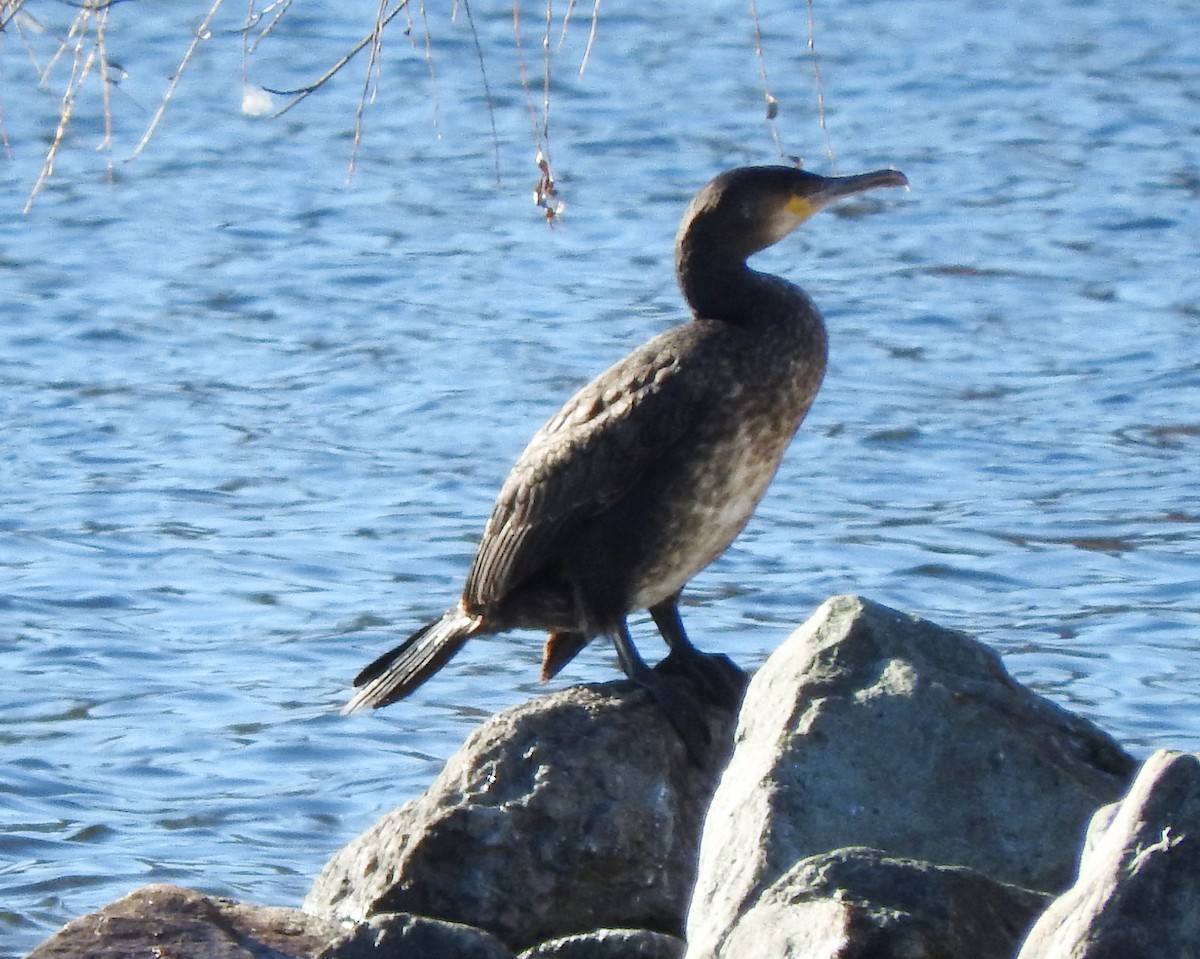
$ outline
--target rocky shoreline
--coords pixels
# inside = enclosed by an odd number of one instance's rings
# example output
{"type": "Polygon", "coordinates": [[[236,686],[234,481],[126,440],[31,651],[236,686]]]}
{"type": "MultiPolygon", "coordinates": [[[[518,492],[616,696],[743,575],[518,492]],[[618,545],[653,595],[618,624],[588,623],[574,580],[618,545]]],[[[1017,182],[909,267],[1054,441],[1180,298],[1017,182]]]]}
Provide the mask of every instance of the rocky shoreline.
{"type": "Polygon", "coordinates": [[[750,681],[739,717],[709,710],[709,754],[696,761],[646,694],[625,681],[574,687],[497,714],[476,730],[422,796],[389,813],[330,859],[300,909],[243,904],[172,886],[149,886],[71,923],[30,953],[28,959],[165,956],[175,959],[611,959],[828,959],[946,956],[1009,959],[1200,956],[1200,758],[1161,750],[1140,766],[1103,731],[1014,682],[993,652],[974,638],[855,597],[834,597],[786,641],[750,681]]]}

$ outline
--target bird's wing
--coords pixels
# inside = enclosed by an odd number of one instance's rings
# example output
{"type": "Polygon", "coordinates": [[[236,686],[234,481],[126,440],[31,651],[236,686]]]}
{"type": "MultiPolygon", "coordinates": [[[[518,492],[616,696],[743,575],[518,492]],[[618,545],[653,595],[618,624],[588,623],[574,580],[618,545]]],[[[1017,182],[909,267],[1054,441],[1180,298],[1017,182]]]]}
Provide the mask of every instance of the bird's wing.
{"type": "Polygon", "coordinates": [[[480,609],[498,601],[547,564],[565,537],[624,496],[648,470],[671,455],[671,450],[697,416],[704,401],[704,375],[695,375],[704,361],[706,335],[694,323],[662,333],[581,389],[534,435],[502,487],[462,594],[468,609],[480,609]],[[684,360],[690,375],[679,375],[684,360]]]}

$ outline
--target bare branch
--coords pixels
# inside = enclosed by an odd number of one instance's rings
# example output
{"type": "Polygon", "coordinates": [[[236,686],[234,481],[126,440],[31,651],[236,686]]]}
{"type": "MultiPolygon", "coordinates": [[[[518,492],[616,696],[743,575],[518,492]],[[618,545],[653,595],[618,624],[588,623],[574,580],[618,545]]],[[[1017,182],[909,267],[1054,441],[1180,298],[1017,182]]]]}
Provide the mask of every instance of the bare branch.
{"type": "Polygon", "coordinates": [[[491,129],[496,182],[500,184],[500,144],[495,115],[494,102],[486,70],[485,62],[482,48],[470,5],[469,0],[461,0],[466,16],[478,62],[486,101],[491,129]]]}
{"type": "Polygon", "coordinates": [[[270,93],[280,96],[293,98],[272,116],[280,117],[324,85],[365,48],[372,43],[376,32],[386,26],[408,6],[409,0],[401,0],[398,6],[389,13],[382,23],[377,22],[371,31],[313,83],[290,90],[280,90],[263,87],[270,93]]]}
{"type": "Polygon", "coordinates": [[[248,38],[250,32],[264,18],[274,12],[269,22],[259,32],[252,42],[247,43],[244,51],[246,55],[254,54],[258,46],[272,31],[291,7],[292,0],[275,0],[262,10],[254,12],[254,0],[249,0],[249,7],[247,17],[243,30],[244,38],[248,38]]]}
{"type": "MultiPolygon", "coordinates": [[[[106,55],[106,30],[108,18],[108,8],[112,5],[110,1],[98,18],[96,32],[96,48],[100,54],[100,68],[102,109],[104,125],[104,136],[100,144],[96,147],[97,151],[107,151],[111,149],[112,139],[112,114],[110,90],[111,79],[110,70],[112,66],[106,55]]],[[[109,176],[112,172],[111,153],[107,158],[109,176]]]]}
{"type": "Polygon", "coordinates": [[[557,198],[557,191],[550,157],[549,136],[550,80],[550,36],[552,25],[552,0],[546,0],[546,22],[543,44],[544,69],[543,74],[543,99],[540,119],[534,102],[529,80],[520,21],[519,0],[512,0],[514,40],[518,55],[519,77],[535,132],[537,151],[535,161],[539,171],[539,180],[534,192],[535,203],[541,207],[548,222],[554,224],[565,207],[557,198]]]}
{"type": "Polygon", "coordinates": [[[161,100],[145,132],[129,158],[134,159],[142,152],[153,136],[163,116],[187,65],[201,42],[211,37],[210,24],[225,0],[213,0],[212,5],[194,34],[193,39],[173,75],[167,90],[161,100]]]}
{"type": "Polygon", "coordinates": [[[594,0],[591,20],[588,38],[586,42],[584,54],[581,60],[579,71],[580,77],[584,74],[592,52],[598,31],[600,4],[601,0],[594,0]]]}
{"type": "Polygon", "coordinates": [[[373,100],[380,64],[383,34],[388,0],[379,0],[374,28],[370,37],[370,51],[364,79],[363,89],[356,110],[352,149],[347,171],[346,179],[347,183],[352,179],[362,138],[364,112],[368,101],[373,100]]]}
{"type": "Polygon", "coordinates": [[[105,139],[100,146],[102,150],[111,140],[111,115],[108,94],[109,71],[110,63],[106,54],[106,28],[109,9],[113,6],[113,0],[97,0],[96,4],[86,3],[80,6],[70,26],[67,37],[59,40],[59,45],[47,66],[40,74],[45,83],[53,66],[71,50],[71,72],[64,90],[57,127],[45,155],[41,169],[22,210],[23,215],[30,213],[35,199],[53,173],[56,160],[73,117],[78,97],[93,70],[98,62],[103,83],[102,95],[105,117],[105,139]]]}
{"type": "Polygon", "coordinates": [[[545,27],[542,41],[543,61],[543,79],[542,134],[547,162],[550,154],[549,147],[551,92],[551,66],[552,62],[551,47],[551,35],[553,23],[553,11],[552,6],[553,0],[545,0],[545,27]]]}
{"type": "MultiPolygon", "coordinates": [[[[593,0],[592,12],[588,38],[585,47],[578,73],[581,77],[585,73],[587,64],[595,41],[598,25],[600,0],[593,0]]],[[[571,20],[578,0],[570,0],[567,10],[563,16],[562,27],[559,39],[558,50],[560,51],[565,43],[571,20]]]]}
{"type": "Polygon", "coordinates": [[[7,29],[8,25],[16,16],[20,12],[24,5],[24,0],[0,0],[0,31],[7,29]]]}
{"type": "Polygon", "coordinates": [[[808,36],[807,47],[813,67],[814,81],[817,101],[819,124],[823,134],[827,154],[832,171],[836,171],[837,164],[827,123],[826,107],[821,76],[819,59],[816,52],[815,43],[815,20],[813,0],[806,0],[808,36]]]}
{"type": "Polygon", "coordinates": [[[421,0],[418,7],[422,22],[424,35],[425,58],[429,72],[431,84],[434,133],[440,140],[441,134],[439,115],[440,109],[440,99],[432,52],[432,34],[430,30],[425,3],[421,0]]]}
{"type": "Polygon", "coordinates": [[[754,32],[755,54],[759,69],[763,92],[766,104],[766,117],[775,146],[781,157],[783,156],[783,148],[776,121],[778,110],[778,101],[771,92],[767,75],[760,22],[756,0],[750,0],[750,9],[754,32]]]}
{"type": "MultiPolygon", "coordinates": [[[[29,39],[48,31],[26,12],[27,0],[0,0],[0,31],[19,34],[43,83],[48,83],[56,66],[70,58],[72,66],[63,91],[58,123],[30,201],[51,176],[84,85],[96,72],[100,75],[104,128],[98,150],[111,150],[113,141],[111,85],[121,80],[124,70],[106,57],[107,11],[126,0],[59,0],[77,9],[67,37],[61,40],[43,67],[29,39]]],[[[551,157],[551,120],[554,56],[563,49],[580,0],[567,0],[560,27],[555,24],[553,0],[543,0],[541,102],[533,92],[521,21],[521,0],[512,0],[513,36],[518,56],[519,78],[533,128],[538,181],[533,198],[552,224],[562,212],[551,157]],[[559,30],[557,46],[552,46],[552,34],[559,30]]],[[[366,110],[378,95],[382,75],[384,31],[401,12],[408,17],[406,34],[416,43],[410,0],[378,0],[373,28],[314,82],[290,91],[256,87],[253,93],[288,98],[272,116],[280,117],[328,82],[365,48],[370,48],[354,123],[353,149],[347,176],[352,177],[363,139],[366,110]]],[[[247,0],[247,11],[240,32],[242,39],[242,79],[248,90],[248,59],[292,7],[294,0],[247,0]]],[[[155,134],[200,43],[212,37],[211,27],[225,0],[211,0],[150,121],[129,159],[139,156],[155,134]]],[[[500,179],[500,143],[493,95],[478,27],[469,0],[451,0],[451,19],[456,19],[460,5],[465,11],[487,103],[497,183],[500,179]]],[[[758,0],[750,0],[755,52],[772,138],[782,156],[781,136],[776,122],[779,104],[770,87],[758,0]]],[[[831,164],[836,163],[829,131],[819,61],[816,54],[814,0],[807,0],[808,52],[812,63],[820,125],[831,164]]],[[[425,0],[417,0],[432,91],[435,132],[441,138],[439,82],[434,62],[434,37],[425,0]]],[[[601,0],[592,0],[591,22],[578,74],[586,71],[598,34],[601,0]]],[[[0,148],[8,145],[0,112],[0,148]]],[[[270,109],[269,99],[262,95],[260,109],[270,109]]]]}

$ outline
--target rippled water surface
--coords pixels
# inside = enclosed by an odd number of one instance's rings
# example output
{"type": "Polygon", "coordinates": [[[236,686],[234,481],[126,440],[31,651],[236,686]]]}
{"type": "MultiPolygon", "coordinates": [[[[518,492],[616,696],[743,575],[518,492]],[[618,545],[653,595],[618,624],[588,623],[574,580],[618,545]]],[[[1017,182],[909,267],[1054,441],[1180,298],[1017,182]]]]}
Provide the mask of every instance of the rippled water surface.
{"type": "MultiPolygon", "coordinates": [[[[115,10],[109,44],[129,75],[113,90],[115,158],[107,173],[98,101],[85,98],[56,175],[26,218],[17,216],[35,176],[61,91],[37,87],[24,51],[4,37],[3,119],[9,143],[0,195],[0,581],[0,956],[21,955],[60,924],[149,881],[166,880],[260,902],[297,905],[324,860],[384,811],[419,792],[479,718],[535,695],[539,638],[521,633],[478,642],[412,699],[373,717],[336,715],[358,667],[454,600],[497,487],[526,438],[574,387],[683,314],[671,273],[671,239],[686,199],[722,167],[779,160],[762,112],[751,24],[739,3],[689,4],[687,15],[605,4],[587,74],[575,76],[589,25],[581,12],[558,58],[550,146],[568,208],[562,229],[546,229],[530,205],[535,139],[513,49],[509,4],[475,4],[500,144],[495,148],[469,29],[431,9],[433,80],[417,22],[413,43],[393,32],[352,183],[344,184],[362,66],[279,120],[242,117],[238,10],[199,50],[155,140],[136,162],[126,162],[202,10],[149,0],[115,10]]],[[[1160,746],[1200,749],[1200,346],[1200,63],[1190,2],[817,3],[817,35],[831,141],[842,173],[892,164],[910,175],[911,193],[884,192],[819,218],[759,261],[803,284],[827,313],[832,364],[820,398],[751,528],[688,592],[685,616],[696,641],[755,666],[828,595],[852,591],[975,633],[1000,650],[1016,676],[1102,725],[1140,755],[1160,746]]],[[[827,170],[802,5],[759,2],[785,151],[827,170]]],[[[284,87],[312,79],[367,29],[375,4],[300,4],[248,64],[252,82],[284,87]]],[[[596,643],[558,683],[615,677],[611,654],[596,643]]],[[[526,50],[538,51],[540,10],[528,8],[526,50]]]]}

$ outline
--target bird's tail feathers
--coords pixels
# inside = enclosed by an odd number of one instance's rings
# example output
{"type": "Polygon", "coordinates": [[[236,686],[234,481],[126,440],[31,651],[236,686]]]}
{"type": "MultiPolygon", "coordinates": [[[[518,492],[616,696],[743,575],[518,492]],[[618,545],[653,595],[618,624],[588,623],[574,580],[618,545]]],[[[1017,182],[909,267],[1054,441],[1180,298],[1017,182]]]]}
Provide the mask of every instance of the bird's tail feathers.
{"type": "Polygon", "coordinates": [[[399,646],[382,655],[359,673],[352,684],[358,689],[342,710],[343,715],[385,706],[410,694],[446,664],[479,629],[480,621],[459,609],[454,609],[419,629],[399,646]]]}
{"type": "Polygon", "coordinates": [[[584,633],[572,631],[560,631],[549,634],[544,646],[540,680],[544,683],[552,678],[587,645],[591,638],[584,633]]]}

